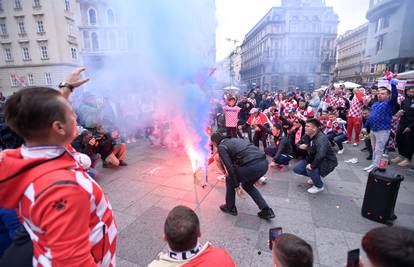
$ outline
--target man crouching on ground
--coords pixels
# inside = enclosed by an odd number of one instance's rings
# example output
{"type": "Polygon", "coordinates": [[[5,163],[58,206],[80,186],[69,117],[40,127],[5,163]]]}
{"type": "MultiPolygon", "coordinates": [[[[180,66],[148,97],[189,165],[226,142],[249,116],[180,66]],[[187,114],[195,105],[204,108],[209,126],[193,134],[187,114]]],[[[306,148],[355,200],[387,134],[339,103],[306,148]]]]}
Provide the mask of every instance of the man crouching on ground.
{"type": "Polygon", "coordinates": [[[261,211],[257,215],[263,219],[270,219],[276,217],[273,211],[268,205],[260,193],[255,186],[255,183],[268,171],[268,162],[264,153],[257,147],[243,139],[231,138],[226,138],[222,135],[218,133],[214,133],[211,137],[212,144],[217,148],[220,160],[227,174],[226,179],[226,195],[225,199],[226,203],[220,206],[221,211],[236,216],[237,214],[237,209],[235,203],[235,198],[236,192],[242,198],[245,190],[249,194],[261,211]]]}

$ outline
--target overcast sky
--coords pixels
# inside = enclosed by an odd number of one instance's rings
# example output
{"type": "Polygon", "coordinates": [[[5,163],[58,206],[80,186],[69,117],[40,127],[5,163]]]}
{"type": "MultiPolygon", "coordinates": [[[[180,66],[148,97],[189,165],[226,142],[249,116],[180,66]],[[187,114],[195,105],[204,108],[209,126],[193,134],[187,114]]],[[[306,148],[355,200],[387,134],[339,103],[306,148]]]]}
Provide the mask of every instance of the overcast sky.
{"type": "MultiPolygon", "coordinates": [[[[235,39],[242,42],[245,34],[274,6],[280,6],[281,0],[216,0],[216,4],[218,25],[216,34],[217,42],[217,60],[221,60],[228,55],[233,45],[226,41],[226,38],[235,39]]],[[[366,21],[365,15],[369,5],[369,0],[326,0],[327,5],[333,7],[336,14],[338,14],[340,22],[339,24],[338,33],[341,34],[362,24],[366,21]]]]}

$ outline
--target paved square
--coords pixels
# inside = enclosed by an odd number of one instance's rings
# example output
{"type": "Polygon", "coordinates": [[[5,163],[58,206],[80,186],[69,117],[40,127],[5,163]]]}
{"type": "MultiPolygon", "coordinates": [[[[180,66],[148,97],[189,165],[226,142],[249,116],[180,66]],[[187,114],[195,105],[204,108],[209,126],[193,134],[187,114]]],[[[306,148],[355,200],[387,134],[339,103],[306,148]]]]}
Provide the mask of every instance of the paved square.
{"type": "MultiPolygon", "coordinates": [[[[364,233],[380,224],[364,219],[360,214],[367,176],[362,168],[370,164],[363,159],[366,155],[357,149],[346,145],[344,154],[338,156],[339,165],[334,172],[325,179],[327,189],[319,195],[310,195],[306,192],[307,186],[304,178],[293,174],[292,169],[282,172],[271,169],[268,174],[268,184],[259,188],[268,203],[275,210],[276,218],[271,221],[263,221],[256,216],[258,209],[250,198],[236,200],[239,213],[237,217],[224,214],[217,207],[224,202],[225,184],[216,180],[216,168],[212,165],[209,169],[209,184],[207,188],[201,188],[200,183],[194,184],[189,160],[184,152],[160,148],[151,148],[142,140],[136,144],[128,145],[127,158],[129,166],[118,169],[102,169],[99,180],[114,209],[119,231],[117,257],[117,264],[122,267],[145,266],[156,257],[159,252],[166,249],[166,243],[162,240],[164,220],[170,209],[181,204],[195,209],[201,220],[202,242],[209,241],[226,249],[231,255],[238,266],[272,266],[271,254],[267,246],[268,228],[282,226],[283,230],[300,236],[313,246],[316,266],[343,266],[346,260],[346,251],[360,246],[360,242],[364,233]],[[357,156],[361,162],[356,164],[344,163],[344,161],[357,156]]],[[[399,167],[397,171],[405,176],[400,189],[396,210],[397,220],[395,224],[414,228],[414,175],[399,167]]]]}

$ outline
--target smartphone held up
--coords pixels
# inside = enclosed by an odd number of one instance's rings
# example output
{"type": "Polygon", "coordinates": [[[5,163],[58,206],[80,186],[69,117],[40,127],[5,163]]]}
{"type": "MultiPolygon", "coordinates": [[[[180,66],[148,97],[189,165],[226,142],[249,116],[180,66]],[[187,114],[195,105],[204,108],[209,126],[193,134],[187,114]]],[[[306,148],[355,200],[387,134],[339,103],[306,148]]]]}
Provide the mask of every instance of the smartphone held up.
{"type": "Polygon", "coordinates": [[[274,240],[283,233],[282,228],[283,227],[277,227],[269,229],[269,249],[272,250],[274,240]]]}

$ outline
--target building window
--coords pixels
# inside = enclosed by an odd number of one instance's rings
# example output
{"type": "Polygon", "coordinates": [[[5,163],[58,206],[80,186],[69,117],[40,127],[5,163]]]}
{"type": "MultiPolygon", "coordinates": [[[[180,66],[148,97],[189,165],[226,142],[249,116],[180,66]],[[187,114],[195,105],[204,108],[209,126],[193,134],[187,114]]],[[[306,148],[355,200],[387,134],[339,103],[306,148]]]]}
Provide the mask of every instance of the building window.
{"type": "Polygon", "coordinates": [[[42,20],[38,20],[37,23],[37,33],[43,33],[45,32],[44,27],[43,21],[42,20]]]}
{"type": "Polygon", "coordinates": [[[96,32],[92,32],[91,37],[92,46],[92,50],[97,51],[95,50],[99,50],[99,46],[98,35],[96,32]]]}
{"type": "Polygon", "coordinates": [[[71,36],[75,37],[76,36],[75,31],[75,27],[73,23],[72,22],[68,22],[68,35],[71,36]]]}
{"type": "Polygon", "coordinates": [[[18,85],[18,83],[15,75],[13,73],[10,77],[11,85],[13,87],[17,87],[18,85]]]}
{"type": "Polygon", "coordinates": [[[51,73],[45,73],[45,78],[47,86],[48,85],[52,85],[52,78],[51,73]]]}
{"type": "Polygon", "coordinates": [[[4,52],[5,61],[11,61],[13,60],[11,50],[11,48],[6,48],[5,47],[4,52]]]}
{"type": "Polygon", "coordinates": [[[97,23],[97,17],[96,10],[92,8],[91,7],[88,11],[88,17],[90,26],[91,25],[96,25],[97,23]]]}
{"type": "Polygon", "coordinates": [[[70,0],[64,0],[65,7],[65,11],[70,11],[71,10],[70,5],[70,0]]]}
{"type": "Polygon", "coordinates": [[[33,74],[28,74],[27,78],[28,80],[28,85],[30,86],[34,85],[34,79],[33,74]]]}
{"type": "Polygon", "coordinates": [[[376,48],[376,53],[378,54],[383,48],[384,36],[382,35],[378,37],[376,48]]]}
{"type": "Polygon", "coordinates": [[[29,61],[30,59],[29,48],[27,47],[23,47],[22,50],[23,60],[25,61],[29,61]]]}
{"type": "Polygon", "coordinates": [[[375,66],[376,65],[372,64],[370,66],[370,73],[373,74],[375,73],[375,66]]]}
{"type": "Polygon", "coordinates": [[[48,59],[48,51],[46,46],[42,46],[40,47],[41,55],[41,59],[48,59]]]}
{"type": "Polygon", "coordinates": [[[381,28],[384,29],[389,27],[390,23],[390,15],[387,15],[383,17],[382,22],[381,28]]]}
{"type": "Polygon", "coordinates": [[[18,24],[19,33],[20,35],[24,35],[26,34],[24,21],[19,21],[18,24]]]}
{"type": "Polygon", "coordinates": [[[17,9],[22,9],[22,7],[21,0],[15,0],[14,3],[14,8],[17,9]]]}
{"type": "Polygon", "coordinates": [[[0,26],[0,32],[2,36],[6,36],[8,35],[7,32],[7,28],[5,23],[1,23],[0,26]]]}
{"type": "Polygon", "coordinates": [[[375,28],[375,33],[379,32],[382,27],[383,21],[383,20],[384,19],[380,18],[376,21],[375,28]]]}
{"type": "Polygon", "coordinates": [[[115,23],[115,18],[114,13],[112,9],[108,9],[107,11],[107,15],[108,25],[114,25],[115,23]]]}
{"type": "Polygon", "coordinates": [[[34,0],[33,2],[33,6],[36,7],[41,7],[40,0],[34,0]]]}
{"type": "Polygon", "coordinates": [[[71,55],[72,59],[77,59],[77,52],[76,48],[71,48],[70,51],[71,51],[71,55]]]}

